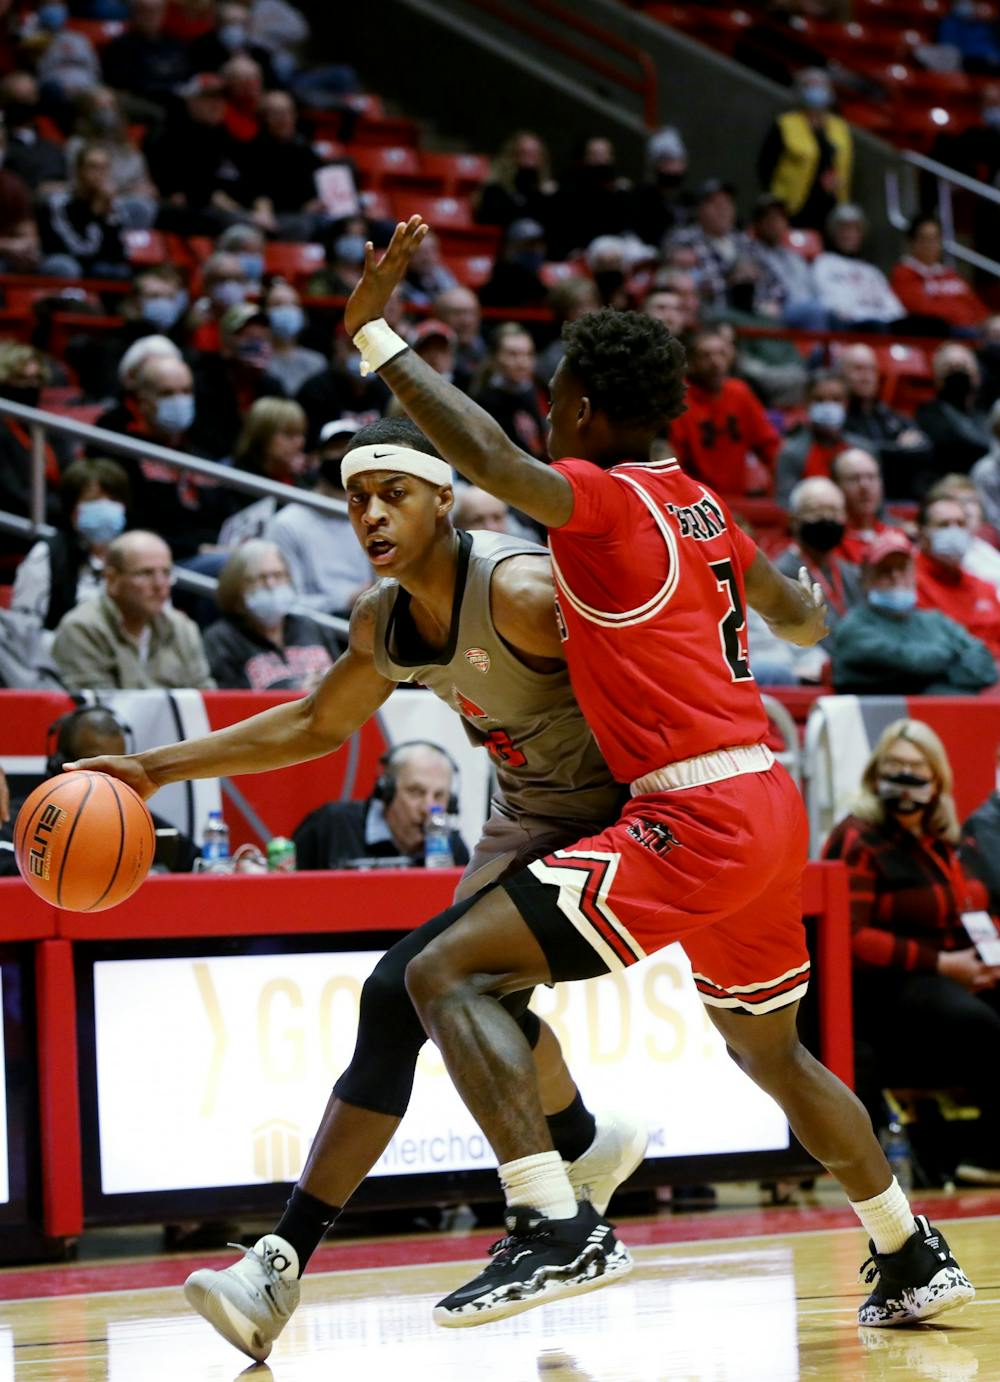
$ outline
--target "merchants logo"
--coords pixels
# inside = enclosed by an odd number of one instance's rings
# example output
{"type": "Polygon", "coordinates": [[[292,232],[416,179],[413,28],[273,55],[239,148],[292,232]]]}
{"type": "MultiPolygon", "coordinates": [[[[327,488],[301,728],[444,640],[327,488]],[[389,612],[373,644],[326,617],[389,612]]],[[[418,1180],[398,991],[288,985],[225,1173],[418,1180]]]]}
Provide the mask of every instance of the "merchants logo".
{"type": "Polygon", "coordinates": [[[676,847],[680,847],[680,842],[667,825],[661,822],[651,822],[643,819],[630,822],[627,828],[627,834],[652,852],[658,855],[669,853],[676,847]]]}
{"type": "Polygon", "coordinates": [[[476,670],[485,674],[489,671],[491,664],[490,654],[484,649],[477,647],[473,647],[465,650],[463,655],[466,659],[476,670]]]}
{"type": "Polygon", "coordinates": [[[66,817],[66,810],[54,804],[48,804],[43,810],[35,826],[28,858],[28,865],[31,875],[45,880],[49,880],[51,863],[50,848],[52,838],[66,817]]]}

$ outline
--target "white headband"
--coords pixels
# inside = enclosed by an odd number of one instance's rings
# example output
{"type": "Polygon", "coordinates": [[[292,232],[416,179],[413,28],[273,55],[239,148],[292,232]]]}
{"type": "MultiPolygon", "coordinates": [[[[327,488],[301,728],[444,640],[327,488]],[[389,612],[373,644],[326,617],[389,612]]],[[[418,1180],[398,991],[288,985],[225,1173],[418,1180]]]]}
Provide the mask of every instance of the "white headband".
{"type": "Polygon", "coordinates": [[[344,488],[355,475],[378,471],[410,474],[437,486],[451,485],[453,481],[452,469],[443,459],[401,445],[388,443],[383,445],[362,446],[348,452],[341,462],[341,477],[344,488]]]}

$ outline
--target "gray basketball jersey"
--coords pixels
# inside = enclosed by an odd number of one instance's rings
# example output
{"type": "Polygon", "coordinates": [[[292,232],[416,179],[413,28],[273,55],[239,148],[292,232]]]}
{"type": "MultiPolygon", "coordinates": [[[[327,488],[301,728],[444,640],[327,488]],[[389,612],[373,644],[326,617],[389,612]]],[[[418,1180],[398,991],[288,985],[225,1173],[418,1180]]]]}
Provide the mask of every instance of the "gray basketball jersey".
{"type": "Polygon", "coordinates": [[[573,695],[567,668],[545,674],[528,668],[512,653],[494,627],[490,607],[491,576],[501,562],[517,555],[547,556],[546,548],[504,535],[481,531],[461,534],[455,600],[448,642],[434,661],[428,661],[410,614],[410,596],[391,578],[378,583],[373,658],[378,671],[389,680],[418,683],[431,689],[459,714],[471,743],[487,747],[493,760],[501,796],[498,804],[514,814],[580,823],[580,835],[609,824],[618,813],[623,788],[613,780],[573,695]]]}

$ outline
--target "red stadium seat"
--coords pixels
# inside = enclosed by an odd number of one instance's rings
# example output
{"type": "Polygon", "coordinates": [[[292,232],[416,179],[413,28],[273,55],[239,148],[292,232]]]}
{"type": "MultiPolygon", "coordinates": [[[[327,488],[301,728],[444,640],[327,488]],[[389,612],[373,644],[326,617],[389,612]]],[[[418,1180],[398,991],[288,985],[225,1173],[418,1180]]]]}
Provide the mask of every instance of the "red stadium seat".
{"type": "Polygon", "coordinates": [[[544,263],[539,272],[540,280],[548,287],[553,287],[568,280],[585,276],[586,271],[581,269],[580,263],[565,261],[553,261],[544,263]]]}
{"type": "Polygon", "coordinates": [[[345,157],[345,146],[336,140],[322,138],[314,141],[312,146],[315,153],[325,164],[345,157]]]}
{"type": "Polygon", "coordinates": [[[490,161],[484,154],[424,152],[420,154],[421,172],[437,180],[441,188],[441,195],[460,196],[476,190],[490,177],[490,161]]]}
{"type": "Polygon", "coordinates": [[[488,255],[474,255],[461,257],[449,257],[446,262],[460,284],[476,290],[488,281],[492,273],[494,261],[493,257],[488,255]]]}
{"type": "Polygon", "coordinates": [[[124,240],[127,257],[130,263],[137,266],[162,264],[170,258],[166,238],[163,233],[155,230],[129,229],[124,232],[124,240]]]}
{"type": "Polygon", "coordinates": [[[396,215],[392,200],[387,193],[375,190],[364,190],[359,194],[363,212],[368,217],[381,220],[396,220],[396,215]]]}
{"type": "Polygon", "coordinates": [[[266,271],[292,280],[306,277],[318,271],[325,263],[325,250],[320,243],[274,242],[266,245],[264,254],[266,271]]]}
{"type": "Polygon", "coordinates": [[[407,146],[415,149],[419,141],[420,130],[415,121],[402,117],[379,116],[371,118],[363,117],[356,123],[351,132],[352,143],[367,146],[407,146]]]}
{"type": "Polygon", "coordinates": [[[102,20],[70,18],[67,23],[67,28],[84,35],[91,43],[95,49],[99,50],[109,42],[123,33],[125,28],[124,22],[120,20],[102,20]]]}
{"type": "Polygon", "coordinates": [[[0,584],[0,609],[10,609],[12,600],[14,587],[10,584],[0,584]]]}
{"type": "Polygon", "coordinates": [[[413,191],[396,191],[392,199],[397,219],[404,220],[415,214],[420,213],[431,227],[439,231],[443,229],[458,230],[474,229],[475,225],[467,203],[452,197],[423,196],[413,191]]]}
{"type": "Polygon", "coordinates": [[[919,403],[929,400],[934,394],[933,374],[928,353],[923,348],[893,344],[889,345],[882,344],[874,346],[883,380],[882,387],[882,397],[887,404],[901,412],[911,413],[919,403]]]}
{"type": "Polygon", "coordinates": [[[398,146],[357,147],[352,145],[348,151],[348,155],[366,184],[375,190],[390,190],[393,185],[393,174],[419,174],[420,168],[419,157],[413,148],[398,146]]]}
{"type": "Polygon", "coordinates": [[[371,117],[380,117],[385,114],[380,96],[374,93],[353,93],[343,97],[343,104],[359,115],[371,117]]]}
{"type": "Polygon", "coordinates": [[[464,227],[441,226],[437,232],[443,251],[448,257],[457,256],[474,256],[488,254],[495,257],[499,245],[501,232],[498,227],[471,225],[464,227]]]}

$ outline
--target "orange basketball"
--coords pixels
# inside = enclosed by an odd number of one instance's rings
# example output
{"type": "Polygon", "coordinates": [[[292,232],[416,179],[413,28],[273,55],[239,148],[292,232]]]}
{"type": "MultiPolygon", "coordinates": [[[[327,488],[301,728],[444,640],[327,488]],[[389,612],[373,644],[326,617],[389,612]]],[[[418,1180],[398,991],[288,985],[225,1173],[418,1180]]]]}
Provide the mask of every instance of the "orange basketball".
{"type": "Polygon", "coordinates": [[[150,814],[139,794],[122,782],[100,772],[82,771],[52,777],[29,794],[17,817],[14,833],[15,854],[19,871],[32,890],[47,902],[70,911],[86,912],[106,910],[122,902],[140,886],[152,865],[156,835],[150,814]]]}

